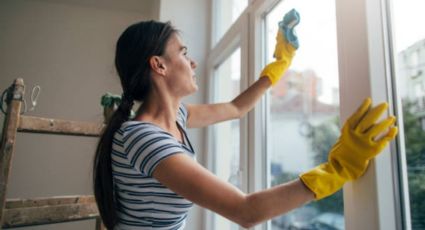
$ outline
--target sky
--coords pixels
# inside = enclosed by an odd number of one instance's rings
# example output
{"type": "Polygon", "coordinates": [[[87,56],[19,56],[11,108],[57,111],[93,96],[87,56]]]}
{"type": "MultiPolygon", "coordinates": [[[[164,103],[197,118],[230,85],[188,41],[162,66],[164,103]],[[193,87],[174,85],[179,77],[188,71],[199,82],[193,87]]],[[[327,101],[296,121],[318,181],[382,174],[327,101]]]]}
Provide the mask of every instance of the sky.
{"type": "MultiPolygon", "coordinates": [[[[331,103],[332,97],[332,89],[338,87],[338,66],[337,47],[336,20],[335,1],[331,0],[318,1],[316,0],[286,0],[280,2],[266,17],[268,37],[267,46],[269,52],[273,52],[275,41],[275,36],[277,29],[277,23],[282,20],[284,14],[294,8],[300,13],[300,23],[296,28],[296,32],[299,39],[300,46],[295,57],[291,65],[291,69],[299,71],[303,71],[309,69],[314,70],[319,77],[322,78],[323,94],[319,99],[323,102],[331,103]]],[[[272,55],[268,54],[268,62],[272,61],[272,55]]]]}
{"type": "Polygon", "coordinates": [[[393,24],[393,32],[395,39],[395,44],[397,52],[404,50],[417,41],[425,38],[425,24],[424,26],[425,18],[425,0],[392,0],[393,18],[392,17],[393,24]]]}

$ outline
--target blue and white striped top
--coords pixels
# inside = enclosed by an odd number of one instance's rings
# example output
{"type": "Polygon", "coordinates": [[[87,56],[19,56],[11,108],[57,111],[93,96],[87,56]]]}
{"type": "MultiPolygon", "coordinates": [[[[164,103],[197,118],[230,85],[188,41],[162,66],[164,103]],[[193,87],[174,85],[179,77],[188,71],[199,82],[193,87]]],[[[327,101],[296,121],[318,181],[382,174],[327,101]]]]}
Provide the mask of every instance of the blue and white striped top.
{"type": "Polygon", "coordinates": [[[187,137],[186,132],[187,111],[185,107],[181,104],[177,118],[177,123],[180,127],[184,135],[184,143],[181,143],[170,134],[154,124],[148,122],[136,121],[130,121],[123,123],[121,127],[114,136],[112,151],[112,169],[114,185],[114,191],[117,207],[118,222],[114,230],[133,229],[143,229],[180,230],[184,228],[186,218],[189,210],[193,204],[187,200],[170,190],[152,177],[153,172],[160,161],[177,153],[184,153],[189,155],[194,158],[194,152],[187,137]]]}

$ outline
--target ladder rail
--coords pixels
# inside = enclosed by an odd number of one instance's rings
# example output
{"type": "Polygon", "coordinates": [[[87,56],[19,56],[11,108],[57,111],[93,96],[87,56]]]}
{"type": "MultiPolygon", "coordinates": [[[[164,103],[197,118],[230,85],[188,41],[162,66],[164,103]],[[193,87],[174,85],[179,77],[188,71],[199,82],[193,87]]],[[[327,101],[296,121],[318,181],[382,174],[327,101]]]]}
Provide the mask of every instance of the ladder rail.
{"type": "Polygon", "coordinates": [[[7,112],[4,123],[3,131],[3,135],[1,140],[0,153],[0,219],[0,223],[3,223],[4,214],[4,210],[6,199],[7,186],[10,172],[13,154],[15,149],[15,145],[17,129],[19,122],[19,117],[21,108],[22,100],[24,96],[24,85],[23,80],[19,78],[15,80],[12,86],[12,99],[9,104],[7,108],[7,112]]]}

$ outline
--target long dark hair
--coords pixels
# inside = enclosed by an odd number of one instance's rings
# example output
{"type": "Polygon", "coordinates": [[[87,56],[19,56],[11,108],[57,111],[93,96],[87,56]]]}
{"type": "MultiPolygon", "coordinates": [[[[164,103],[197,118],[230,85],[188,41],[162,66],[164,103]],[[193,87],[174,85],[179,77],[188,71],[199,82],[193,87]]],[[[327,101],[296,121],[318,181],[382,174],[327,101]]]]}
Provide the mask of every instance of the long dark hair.
{"type": "Polygon", "coordinates": [[[151,90],[151,70],[149,60],[151,57],[156,55],[160,56],[164,53],[167,42],[176,31],[169,22],[165,23],[154,21],[138,22],[130,26],[123,32],[117,42],[116,47],[115,65],[120,79],[123,90],[122,102],[112,116],[109,122],[103,131],[96,149],[93,168],[93,183],[95,199],[104,225],[109,229],[113,229],[117,221],[117,207],[115,202],[114,193],[111,160],[111,156],[113,137],[115,133],[125,121],[129,119],[130,114],[134,101],[138,101],[143,102],[149,94],[151,90]]]}

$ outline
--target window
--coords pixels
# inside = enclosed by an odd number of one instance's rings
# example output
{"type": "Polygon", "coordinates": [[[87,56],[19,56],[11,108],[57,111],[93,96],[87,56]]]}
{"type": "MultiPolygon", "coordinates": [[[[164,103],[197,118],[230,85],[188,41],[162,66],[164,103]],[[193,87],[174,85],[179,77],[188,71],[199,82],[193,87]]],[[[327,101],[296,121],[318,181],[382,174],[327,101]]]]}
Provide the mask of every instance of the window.
{"type": "Polygon", "coordinates": [[[425,229],[425,133],[424,126],[425,114],[425,91],[423,86],[425,82],[425,28],[421,26],[415,26],[414,22],[418,22],[425,21],[425,16],[422,11],[425,7],[425,2],[421,0],[393,0],[393,27],[395,39],[393,54],[396,60],[395,68],[397,85],[396,90],[402,105],[402,112],[403,120],[404,132],[405,153],[407,165],[408,195],[410,202],[406,207],[410,206],[411,226],[412,230],[425,229]]]}
{"type": "MultiPolygon", "coordinates": [[[[298,178],[300,174],[327,160],[327,154],[339,135],[339,102],[338,65],[336,39],[336,28],[335,5],[334,1],[290,0],[284,0],[277,5],[265,16],[266,64],[274,60],[272,56],[274,49],[278,22],[282,20],[284,13],[294,8],[301,14],[301,23],[296,29],[300,42],[300,46],[290,68],[281,79],[270,91],[268,96],[269,104],[267,124],[268,181],[270,186],[283,183],[298,178]]],[[[341,191],[319,202],[315,202],[272,220],[270,229],[274,230],[295,229],[318,229],[318,225],[326,225],[335,229],[344,229],[343,199],[341,191]]]]}
{"type": "MultiPolygon", "coordinates": [[[[283,78],[256,106],[247,116],[239,121],[240,132],[239,137],[241,143],[239,159],[243,191],[250,193],[296,178],[299,174],[322,162],[338,135],[340,124],[351,115],[365,97],[371,97],[375,104],[384,101],[389,102],[390,107],[387,115],[397,115],[400,129],[397,141],[392,142],[379,156],[370,161],[369,168],[359,180],[344,184],[344,200],[341,192],[320,202],[315,202],[254,228],[255,230],[274,229],[278,230],[304,228],[317,229],[327,224],[340,229],[383,229],[387,230],[410,229],[423,229],[424,211],[424,156],[421,149],[425,124],[425,109],[424,46],[425,31],[418,23],[425,20],[420,10],[425,8],[421,0],[394,0],[386,1],[352,0],[339,1],[331,0],[249,0],[249,6],[228,29],[223,30],[223,38],[212,47],[207,69],[209,73],[216,72],[218,64],[230,56],[229,47],[239,46],[241,50],[241,90],[255,82],[263,67],[272,60],[277,24],[282,18],[284,13],[295,7],[301,14],[301,24],[296,28],[300,41],[300,47],[290,69],[283,78]]],[[[215,229],[212,223],[205,223],[209,230],[215,229]]],[[[221,22],[213,20],[215,31],[221,22]]],[[[209,143],[216,137],[209,132],[209,143]]],[[[217,36],[212,36],[215,43],[219,40],[217,36]]],[[[227,181],[229,172],[224,176],[227,181]]]]}
{"type": "MultiPolygon", "coordinates": [[[[225,122],[213,126],[213,169],[215,174],[222,179],[229,182],[237,187],[241,188],[240,159],[240,120],[233,120],[225,122]]],[[[230,101],[240,93],[241,61],[240,49],[238,48],[221,64],[215,69],[213,78],[213,102],[217,103],[230,101]]],[[[227,230],[235,230],[239,229],[239,226],[216,214],[213,217],[214,229],[227,230]]]]}
{"type": "Polygon", "coordinates": [[[248,0],[213,0],[214,12],[215,15],[214,20],[214,36],[213,34],[214,43],[218,42],[222,38],[225,33],[231,26],[241,14],[248,5],[248,0]]]}

